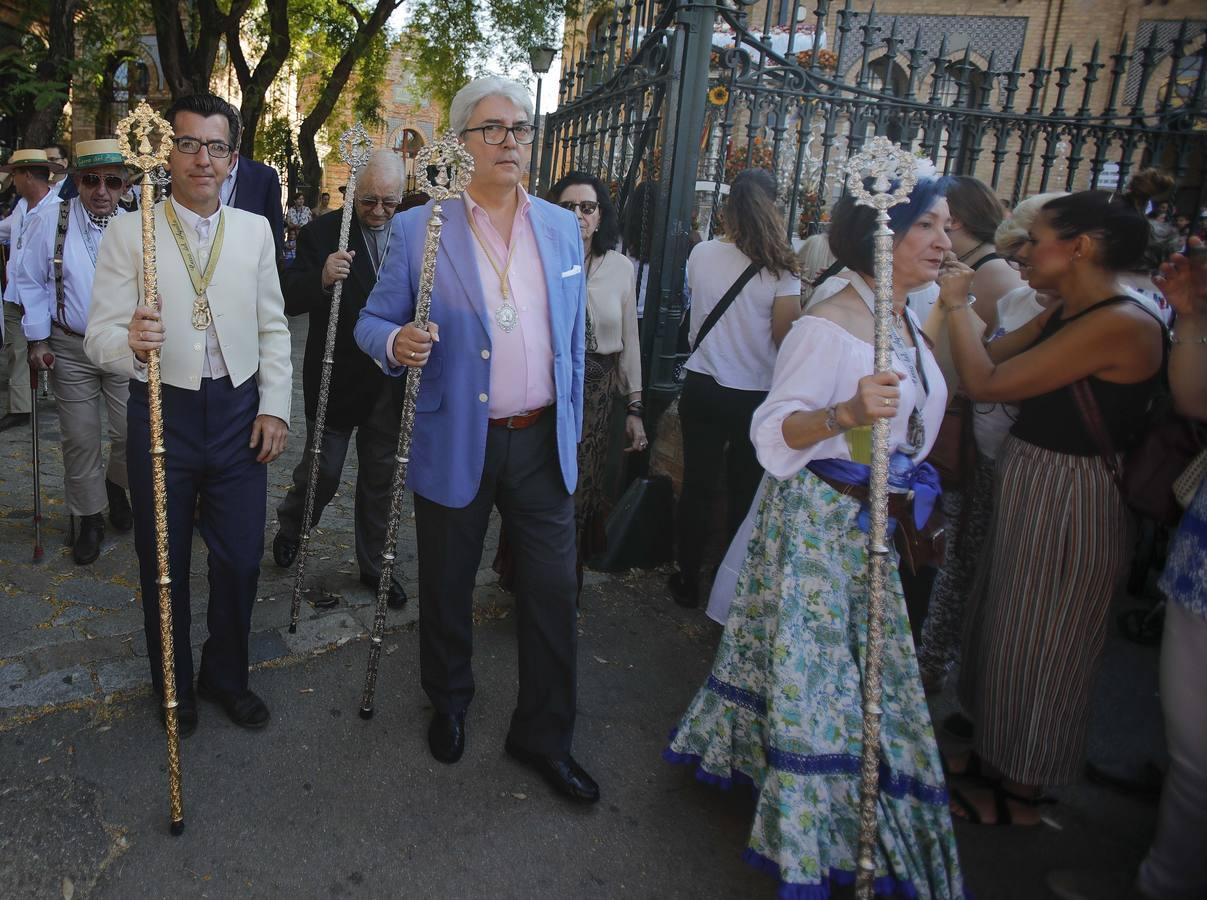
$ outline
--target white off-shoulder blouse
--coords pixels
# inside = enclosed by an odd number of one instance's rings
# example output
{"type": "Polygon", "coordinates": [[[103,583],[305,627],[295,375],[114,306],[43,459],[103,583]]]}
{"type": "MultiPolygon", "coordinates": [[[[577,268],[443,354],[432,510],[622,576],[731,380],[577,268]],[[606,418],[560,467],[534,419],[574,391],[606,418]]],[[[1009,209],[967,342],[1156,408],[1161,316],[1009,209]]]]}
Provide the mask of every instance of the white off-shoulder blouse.
{"type": "MultiPolygon", "coordinates": [[[[854,429],[803,449],[793,449],[785,443],[782,428],[784,420],[794,412],[823,410],[855,395],[859,379],[874,372],[874,347],[831,321],[807,314],[795,322],[782,344],[776,361],[771,389],[765,402],[754,413],[750,435],[761,464],[769,474],[782,479],[792,477],[813,460],[831,458],[866,462],[861,451],[853,455],[852,446],[870,446],[870,429],[854,429]]],[[[947,386],[932,353],[923,342],[921,354],[929,391],[921,411],[925,430],[924,446],[914,461],[921,462],[934,444],[947,404],[947,386]]],[[[906,444],[909,413],[914,409],[918,390],[908,376],[900,383],[901,393],[897,415],[891,420],[890,447],[899,448],[906,444]]],[[[922,332],[916,317],[917,334],[922,332]]]]}

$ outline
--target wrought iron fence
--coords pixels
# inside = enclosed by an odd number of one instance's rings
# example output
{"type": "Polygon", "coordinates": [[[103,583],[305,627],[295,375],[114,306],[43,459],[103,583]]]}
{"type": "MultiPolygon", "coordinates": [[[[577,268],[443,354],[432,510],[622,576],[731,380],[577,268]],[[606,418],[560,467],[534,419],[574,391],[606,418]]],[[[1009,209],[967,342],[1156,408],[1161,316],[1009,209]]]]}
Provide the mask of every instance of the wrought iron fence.
{"type": "Polygon", "coordinates": [[[593,172],[611,186],[629,228],[627,252],[638,258],[647,285],[642,333],[644,370],[648,389],[675,391],[681,362],[680,323],[685,311],[683,274],[694,231],[709,237],[729,182],[739,170],[757,165],[776,174],[790,235],[800,237],[824,227],[827,211],[842,190],[841,166],[872,135],[882,134],[911,147],[947,174],[976,174],[1012,205],[1034,191],[1122,186],[1139,167],[1157,165],[1171,172],[1182,187],[1181,203],[1197,212],[1207,195],[1207,22],[1147,22],[1113,49],[1067,47],[1056,60],[1043,48],[1029,67],[1022,58],[1027,20],[999,16],[979,31],[975,17],[908,15],[885,17],[855,10],[850,0],[831,17],[831,0],[818,0],[810,18],[798,0],[623,0],[593,18],[561,80],[558,109],[546,118],[538,186],[543,189],[571,168],[593,172]],[[952,41],[961,23],[968,37],[952,41]]]}

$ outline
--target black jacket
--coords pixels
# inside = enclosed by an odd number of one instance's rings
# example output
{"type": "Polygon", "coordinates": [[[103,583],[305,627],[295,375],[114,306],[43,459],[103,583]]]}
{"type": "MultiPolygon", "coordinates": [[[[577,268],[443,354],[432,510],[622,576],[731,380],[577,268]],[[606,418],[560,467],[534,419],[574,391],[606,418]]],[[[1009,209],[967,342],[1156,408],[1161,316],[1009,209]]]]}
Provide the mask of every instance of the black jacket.
{"type": "Polygon", "coordinates": [[[275,168],[241,155],[239,160],[235,183],[235,191],[232,206],[262,215],[269,221],[276,245],[278,261],[284,257],[284,230],[280,180],[275,168]]]}
{"type": "MultiPolygon", "coordinates": [[[[356,252],[350,274],[344,282],[339,311],[326,423],[328,428],[345,431],[361,424],[366,420],[382,390],[388,386],[398,392],[402,381],[385,374],[371,358],[360,350],[353,337],[353,329],[376,281],[370,256],[355,216],[350,229],[348,249],[356,252]]],[[[303,367],[303,387],[306,418],[311,421],[316,417],[322,364],[332,297],[322,289],[321,273],[327,257],[337,249],[342,210],[336,210],[325,214],[301,229],[297,239],[296,256],[282,277],[286,315],[310,315],[303,367]]]]}

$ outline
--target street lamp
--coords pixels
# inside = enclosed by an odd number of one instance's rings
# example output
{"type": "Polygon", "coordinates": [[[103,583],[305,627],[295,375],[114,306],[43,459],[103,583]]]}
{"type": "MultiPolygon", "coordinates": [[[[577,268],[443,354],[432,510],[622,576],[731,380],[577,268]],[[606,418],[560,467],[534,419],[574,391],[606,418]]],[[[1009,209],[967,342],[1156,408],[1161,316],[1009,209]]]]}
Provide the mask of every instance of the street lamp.
{"type": "MultiPolygon", "coordinates": [[[[535,124],[539,125],[541,119],[540,110],[542,81],[544,76],[550,69],[557,52],[557,48],[546,46],[530,48],[529,55],[531,68],[536,78],[535,124]]],[[[530,169],[528,186],[530,191],[535,188],[538,147],[541,137],[538,130],[530,158],[530,169]]]]}

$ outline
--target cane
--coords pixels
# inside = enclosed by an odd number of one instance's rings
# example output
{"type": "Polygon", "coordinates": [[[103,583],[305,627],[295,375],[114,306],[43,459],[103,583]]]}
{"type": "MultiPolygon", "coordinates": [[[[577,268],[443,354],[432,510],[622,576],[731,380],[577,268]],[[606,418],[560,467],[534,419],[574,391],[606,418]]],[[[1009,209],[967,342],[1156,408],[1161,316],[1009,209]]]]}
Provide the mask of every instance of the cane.
{"type": "MultiPolygon", "coordinates": [[[[148,352],[147,369],[147,387],[150,418],[150,450],[152,461],[152,479],[160,617],[160,637],[163,675],[163,703],[167,736],[170,816],[170,833],[178,837],[184,829],[180,751],[175,676],[170,569],[169,564],[164,431],[159,350],[148,352]]],[[[119,147],[128,164],[142,173],[142,197],[149,202],[154,196],[155,172],[166,164],[172,145],[173,132],[169,123],[155,113],[144,99],[118,126],[119,147]],[[158,151],[152,149],[151,136],[154,132],[160,135],[158,151]],[[131,132],[138,140],[137,154],[130,147],[131,132]]],[[[154,202],[140,203],[143,252],[143,301],[153,309],[159,308],[155,246],[154,202]]]]}
{"type": "MultiPolygon", "coordinates": [[[[363,719],[371,719],[387,612],[387,605],[396,551],[398,529],[405,486],[422,368],[411,368],[407,374],[391,490],[391,497],[366,675],[359,715],[363,719]]],[[[414,323],[421,329],[427,330],[436,264],[443,222],[440,202],[462,194],[473,173],[473,161],[454,133],[449,132],[443,138],[421,149],[416,157],[415,171],[429,173],[430,186],[427,191],[434,201],[427,225],[419,290],[416,300],[414,323]]]]}
{"type": "MultiPolygon", "coordinates": [[[[41,537],[42,514],[41,497],[38,408],[38,392],[40,377],[40,370],[31,360],[30,365],[32,451],[34,503],[33,511],[34,535],[35,544],[33,554],[33,562],[41,562],[44,554],[41,537]]],[[[53,365],[54,355],[46,352],[43,356],[43,363],[48,368],[53,365]]]]}
{"type": "MultiPolygon", "coordinates": [[[[290,614],[289,633],[296,633],[304,581],[305,566],[308,556],[316,489],[319,478],[322,446],[328,403],[339,312],[344,280],[334,282],[321,371],[320,386],[313,432],[310,445],[311,463],[305,498],[302,525],[290,614]]],[[[360,170],[368,160],[373,148],[372,142],[362,125],[358,122],[341,135],[339,141],[341,159],[350,167],[337,249],[344,252],[348,246],[357,178],[360,170]]]]}
{"type": "MultiPolygon", "coordinates": [[[[887,526],[890,418],[877,418],[872,427],[872,457],[869,490],[870,524],[868,539],[869,589],[866,652],[863,681],[860,822],[856,893],[859,900],[872,900],[874,886],[878,835],[878,813],[883,641],[883,602],[889,562],[887,526]]],[[[892,350],[890,332],[892,311],[893,233],[889,227],[888,209],[906,201],[916,182],[916,160],[910,153],[882,136],[872,138],[861,152],[850,158],[846,166],[847,186],[857,203],[877,210],[877,229],[874,236],[874,273],[876,284],[874,350],[875,373],[890,371],[892,350]]]]}

